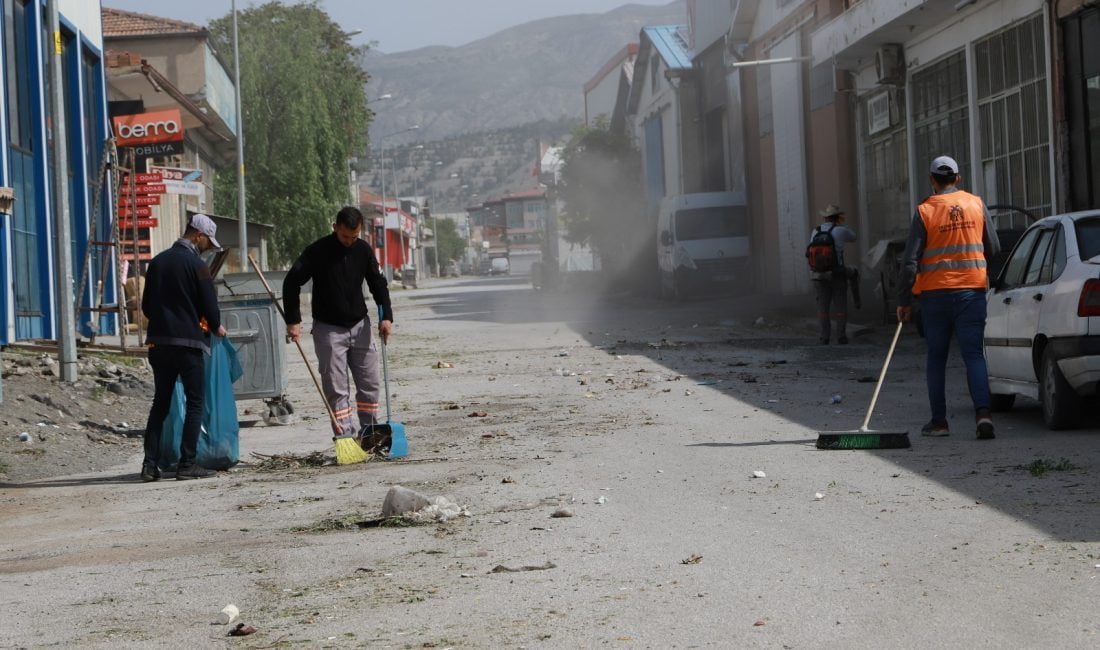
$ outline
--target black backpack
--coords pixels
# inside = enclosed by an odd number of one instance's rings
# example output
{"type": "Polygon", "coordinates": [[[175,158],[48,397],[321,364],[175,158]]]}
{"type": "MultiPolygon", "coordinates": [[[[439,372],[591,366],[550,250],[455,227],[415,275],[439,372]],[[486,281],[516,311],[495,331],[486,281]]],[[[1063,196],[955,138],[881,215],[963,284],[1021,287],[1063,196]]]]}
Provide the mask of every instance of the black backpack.
{"type": "Polygon", "coordinates": [[[832,229],[825,230],[820,226],[815,230],[812,238],[806,250],[806,258],[812,271],[820,273],[832,272],[839,268],[839,260],[835,245],[835,241],[831,233],[832,229]]]}

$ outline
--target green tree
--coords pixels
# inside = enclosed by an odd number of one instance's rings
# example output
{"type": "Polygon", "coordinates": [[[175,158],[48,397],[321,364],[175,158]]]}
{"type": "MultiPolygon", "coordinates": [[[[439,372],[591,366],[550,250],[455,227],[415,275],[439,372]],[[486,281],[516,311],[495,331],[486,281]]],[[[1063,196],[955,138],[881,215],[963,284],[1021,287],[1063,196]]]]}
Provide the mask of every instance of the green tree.
{"type": "MultiPolygon", "coordinates": [[[[444,264],[453,259],[460,259],[465,251],[468,243],[458,234],[456,222],[448,218],[438,218],[433,221],[428,221],[427,225],[436,227],[435,235],[440,257],[444,264]]],[[[427,248],[426,253],[427,263],[431,266],[435,266],[435,248],[427,248]]]]}
{"type": "MultiPolygon", "coordinates": [[[[247,208],[249,219],[275,225],[272,257],[278,265],[294,259],[305,245],[327,232],[338,209],[352,201],[348,169],[348,158],[364,150],[370,116],[363,87],[368,77],[361,64],[366,47],[353,47],[339,26],[314,1],[288,5],[271,1],[239,12],[240,71],[245,153],[247,208]]],[[[215,181],[215,207],[222,214],[237,213],[236,167],[217,174],[215,181]]],[[[228,58],[232,57],[232,14],[214,21],[210,27],[212,44],[228,58]]]]}
{"type": "Polygon", "coordinates": [[[641,161],[639,151],[628,138],[610,130],[605,120],[598,119],[595,126],[578,126],[564,150],[560,184],[557,190],[565,206],[560,217],[566,240],[572,243],[588,245],[599,258],[603,267],[614,279],[642,286],[652,282],[656,266],[656,220],[645,210],[641,180],[641,161]]]}

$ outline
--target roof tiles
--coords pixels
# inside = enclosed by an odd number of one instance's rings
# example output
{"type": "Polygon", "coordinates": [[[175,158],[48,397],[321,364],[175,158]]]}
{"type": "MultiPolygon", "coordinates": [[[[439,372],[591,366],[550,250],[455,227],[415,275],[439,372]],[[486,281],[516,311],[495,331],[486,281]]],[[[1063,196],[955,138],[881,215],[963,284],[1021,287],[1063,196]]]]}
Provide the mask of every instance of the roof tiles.
{"type": "Polygon", "coordinates": [[[177,20],[117,9],[102,7],[101,12],[104,37],[140,36],[144,35],[194,34],[206,33],[205,28],[195,24],[177,20]]]}

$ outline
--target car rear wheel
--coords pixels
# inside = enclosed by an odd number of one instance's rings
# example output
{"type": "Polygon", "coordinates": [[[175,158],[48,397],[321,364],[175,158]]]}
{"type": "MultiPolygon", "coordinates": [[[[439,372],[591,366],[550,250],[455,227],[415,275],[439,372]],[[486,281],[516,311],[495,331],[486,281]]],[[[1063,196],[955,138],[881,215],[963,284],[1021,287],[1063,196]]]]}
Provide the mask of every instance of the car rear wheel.
{"type": "Polygon", "coordinates": [[[1011,410],[1014,405],[1016,398],[1016,394],[991,394],[991,409],[995,412],[1005,412],[1011,410]]]}
{"type": "Polygon", "coordinates": [[[1053,430],[1067,429],[1073,427],[1079,419],[1081,411],[1081,400],[1063,376],[1051,352],[1047,349],[1043,354],[1040,380],[1042,411],[1044,420],[1048,427],[1053,430]]]}

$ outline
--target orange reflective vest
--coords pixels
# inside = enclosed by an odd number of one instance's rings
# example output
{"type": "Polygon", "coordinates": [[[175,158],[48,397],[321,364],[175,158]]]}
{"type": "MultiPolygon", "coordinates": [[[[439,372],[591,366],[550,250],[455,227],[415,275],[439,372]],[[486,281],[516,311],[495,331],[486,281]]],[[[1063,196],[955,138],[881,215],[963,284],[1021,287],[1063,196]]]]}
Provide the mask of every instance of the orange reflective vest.
{"type": "Polygon", "coordinates": [[[912,292],[917,295],[924,291],[946,289],[987,288],[987,273],[983,242],[984,220],[983,200],[962,190],[928,197],[917,209],[927,234],[926,245],[919,263],[918,273],[912,292]]]}

